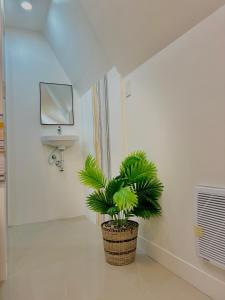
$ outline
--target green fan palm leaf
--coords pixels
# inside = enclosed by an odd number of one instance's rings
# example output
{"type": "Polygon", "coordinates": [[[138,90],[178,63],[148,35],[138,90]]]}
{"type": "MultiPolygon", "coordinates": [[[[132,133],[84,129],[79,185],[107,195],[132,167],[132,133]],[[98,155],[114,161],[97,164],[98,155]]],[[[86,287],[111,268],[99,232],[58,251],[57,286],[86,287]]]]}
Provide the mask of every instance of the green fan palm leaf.
{"type": "Polygon", "coordinates": [[[160,216],[161,214],[161,207],[158,201],[161,195],[163,190],[163,186],[161,182],[160,182],[158,178],[154,178],[152,179],[147,179],[136,182],[133,187],[137,193],[139,205],[132,211],[133,214],[139,217],[141,217],[145,219],[148,219],[153,216],[160,216]]]}
{"type": "Polygon", "coordinates": [[[142,178],[147,178],[151,177],[152,178],[157,177],[157,170],[155,164],[147,160],[145,153],[141,151],[137,151],[132,153],[122,162],[120,169],[120,176],[124,178],[128,179],[128,181],[132,183],[144,179],[142,178]]]}
{"type": "Polygon", "coordinates": [[[121,164],[122,167],[126,167],[131,166],[136,163],[142,161],[146,161],[147,159],[147,157],[144,151],[135,151],[131,153],[123,160],[123,162],[121,164]]]}
{"type": "Polygon", "coordinates": [[[103,214],[107,214],[107,213],[110,208],[110,206],[107,201],[105,195],[105,193],[101,191],[95,191],[88,196],[86,200],[87,207],[91,210],[95,212],[103,214]]]}
{"type": "Polygon", "coordinates": [[[124,180],[120,178],[114,178],[110,180],[107,185],[105,190],[107,199],[109,203],[113,204],[113,198],[114,194],[120,190],[120,189],[124,184],[124,180]]]}
{"type": "Polygon", "coordinates": [[[134,208],[134,210],[132,212],[135,216],[140,217],[145,219],[149,219],[151,217],[156,217],[161,216],[161,207],[158,202],[153,202],[151,203],[146,203],[142,205],[138,205],[138,207],[134,208]]]}
{"type": "Polygon", "coordinates": [[[125,188],[121,188],[118,192],[115,193],[113,197],[113,201],[120,211],[130,211],[138,204],[138,200],[137,196],[134,191],[132,191],[130,187],[123,187],[125,188]]]}
{"type": "Polygon", "coordinates": [[[85,163],[85,168],[79,172],[80,181],[85,185],[91,188],[95,189],[99,190],[97,189],[105,188],[107,181],[104,175],[101,170],[98,166],[95,158],[91,155],[89,155],[86,160],[85,163]]]}
{"type": "Polygon", "coordinates": [[[159,179],[158,178],[148,179],[148,178],[139,181],[133,184],[133,188],[134,188],[138,196],[139,201],[144,201],[142,200],[151,201],[157,201],[160,197],[163,191],[163,186],[159,179]]]}

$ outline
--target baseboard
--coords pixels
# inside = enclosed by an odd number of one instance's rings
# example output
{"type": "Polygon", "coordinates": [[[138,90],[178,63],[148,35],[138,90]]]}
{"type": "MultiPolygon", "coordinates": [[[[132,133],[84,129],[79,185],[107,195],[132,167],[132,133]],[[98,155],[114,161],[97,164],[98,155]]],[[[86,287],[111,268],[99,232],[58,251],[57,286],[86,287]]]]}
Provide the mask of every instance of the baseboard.
{"type": "Polygon", "coordinates": [[[139,247],[141,250],[167,268],[178,276],[182,278],[210,297],[215,300],[225,300],[225,282],[222,281],[214,277],[198,268],[177,256],[153,242],[149,241],[143,237],[139,237],[138,241],[139,247]]]}
{"type": "Polygon", "coordinates": [[[44,223],[48,223],[58,221],[65,221],[74,220],[72,219],[79,221],[77,220],[87,219],[87,216],[85,215],[76,215],[78,216],[69,217],[57,218],[42,220],[38,220],[31,222],[18,223],[8,224],[8,228],[20,226],[26,225],[39,224],[44,223]]]}

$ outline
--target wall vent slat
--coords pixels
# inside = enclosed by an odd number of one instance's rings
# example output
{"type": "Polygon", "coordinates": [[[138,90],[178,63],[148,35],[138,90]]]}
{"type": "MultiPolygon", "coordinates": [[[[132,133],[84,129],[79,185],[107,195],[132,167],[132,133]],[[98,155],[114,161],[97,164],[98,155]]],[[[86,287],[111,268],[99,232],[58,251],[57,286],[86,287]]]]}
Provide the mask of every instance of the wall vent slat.
{"type": "Polygon", "coordinates": [[[201,233],[197,240],[198,255],[203,258],[225,269],[225,188],[216,188],[210,187],[198,186],[196,189],[196,222],[197,228],[201,228],[201,233]]]}

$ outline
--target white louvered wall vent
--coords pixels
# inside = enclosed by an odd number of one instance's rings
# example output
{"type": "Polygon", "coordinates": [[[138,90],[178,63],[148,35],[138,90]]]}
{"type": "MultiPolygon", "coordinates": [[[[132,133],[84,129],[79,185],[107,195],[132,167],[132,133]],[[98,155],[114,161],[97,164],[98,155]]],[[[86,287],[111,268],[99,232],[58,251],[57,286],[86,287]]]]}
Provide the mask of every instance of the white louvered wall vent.
{"type": "Polygon", "coordinates": [[[195,232],[197,237],[197,241],[198,255],[203,258],[216,265],[220,267],[225,268],[225,189],[219,188],[215,188],[200,186],[198,186],[196,193],[197,206],[196,213],[196,225],[195,232]]]}

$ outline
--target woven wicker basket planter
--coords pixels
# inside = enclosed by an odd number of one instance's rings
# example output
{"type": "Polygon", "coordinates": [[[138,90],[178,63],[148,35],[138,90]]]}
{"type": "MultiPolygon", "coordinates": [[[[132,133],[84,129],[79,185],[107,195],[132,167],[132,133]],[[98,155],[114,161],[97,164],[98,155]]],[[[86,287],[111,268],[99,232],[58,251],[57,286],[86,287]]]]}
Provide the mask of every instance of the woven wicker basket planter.
{"type": "Polygon", "coordinates": [[[136,249],[137,244],[138,226],[139,226],[137,222],[129,220],[126,227],[117,228],[112,225],[110,221],[105,222],[101,224],[103,237],[104,246],[106,261],[112,265],[116,265],[120,266],[125,265],[132,263],[135,259],[136,249]]]}

